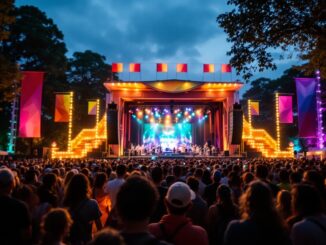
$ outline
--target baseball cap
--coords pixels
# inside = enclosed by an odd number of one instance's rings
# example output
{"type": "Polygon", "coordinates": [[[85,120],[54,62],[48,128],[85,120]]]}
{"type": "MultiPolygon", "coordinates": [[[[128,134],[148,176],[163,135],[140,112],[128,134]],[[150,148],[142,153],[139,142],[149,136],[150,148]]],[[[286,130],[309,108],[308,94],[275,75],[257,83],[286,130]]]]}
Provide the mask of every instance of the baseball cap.
{"type": "Polygon", "coordinates": [[[196,195],[190,188],[188,185],[182,182],[176,182],[170,186],[166,195],[166,201],[171,205],[178,208],[182,208],[185,207],[191,203],[191,201],[195,199],[196,195]]]}

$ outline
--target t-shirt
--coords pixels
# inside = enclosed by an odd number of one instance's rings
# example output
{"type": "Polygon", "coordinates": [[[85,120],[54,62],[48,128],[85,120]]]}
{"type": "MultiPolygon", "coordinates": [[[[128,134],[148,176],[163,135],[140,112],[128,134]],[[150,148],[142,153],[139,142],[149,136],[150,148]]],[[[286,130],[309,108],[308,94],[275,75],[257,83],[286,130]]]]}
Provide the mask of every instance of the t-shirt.
{"type": "Polygon", "coordinates": [[[26,243],[26,240],[24,243],[21,233],[28,230],[31,225],[31,218],[26,205],[22,202],[16,199],[12,198],[8,196],[0,196],[0,245],[18,244],[17,245],[26,243]]]}
{"type": "Polygon", "coordinates": [[[172,244],[162,241],[159,240],[149,233],[148,232],[138,233],[128,233],[122,232],[121,234],[124,239],[126,245],[170,245],[172,244]]]}
{"type": "Polygon", "coordinates": [[[71,228],[70,240],[73,242],[82,240],[86,242],[92,239],[92,227],[93,221],[100,218],[101,217],[101,213],[97,201],[93,199],[87,199],[83,201],[77,206],[77,207],[71,210],[69,210],[71,214],[73,220],[73,224],[71,228]]]}
{"type": "Polygon", "coordinates": [[[115,207],[117,194],[121,187],[125,181],[123,178],[116,178],[116,179],[109,181],[105,184],[104,189],[105,193],[108,193],[110,197],[111,201],[112,208],[114,208],[115,207]]]}

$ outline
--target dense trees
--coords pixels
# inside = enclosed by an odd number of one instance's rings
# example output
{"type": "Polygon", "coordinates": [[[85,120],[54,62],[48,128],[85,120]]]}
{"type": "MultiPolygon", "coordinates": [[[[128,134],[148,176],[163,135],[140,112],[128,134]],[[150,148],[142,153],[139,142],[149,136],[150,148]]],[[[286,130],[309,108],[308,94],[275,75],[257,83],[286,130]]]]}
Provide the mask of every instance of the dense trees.
{"type": "Polygon", "coordinates": [[[230,63],[236,68],[238,74],[243,74],[244,79],[248,80],[256,70],[262,71],[266,69],[276,69],[275,58],[289,57],[296,55],[307,64],[300,67],[304,72],[311,73],[316,69],[320,69],[324,78],[326,74],[326,5],[325,1],[319,0],[304,0],[300,1],[294,0],[228,0],[228,5],[232,5],[232,10],[222,14],[217,17],[217,21],[228,35],[228,41],[232,43],[231,49],[228,53],[231,57],[230,63]]]}

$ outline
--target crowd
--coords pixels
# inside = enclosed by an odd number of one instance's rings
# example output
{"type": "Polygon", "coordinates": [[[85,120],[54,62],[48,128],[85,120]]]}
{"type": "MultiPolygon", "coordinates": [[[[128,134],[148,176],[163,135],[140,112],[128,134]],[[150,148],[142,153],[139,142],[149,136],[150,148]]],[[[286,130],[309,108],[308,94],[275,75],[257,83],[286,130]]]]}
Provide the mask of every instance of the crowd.
{"type": "Polygon", "coordinates": [[[165,244],[188,245],[204,244],[203,245],[263,244],[326,245],[326,221],[325,210],[326,190],[325,186],[326,174],[326,161],[317,160],[273,159],[203,159],[140,159],[90,160],[43,160],[37,159],[9,160],[0,160],[0,244],[24,244],[61,245],[65,244],[80,245],[86,244],[97,245],[161,245],[165,244]]]}

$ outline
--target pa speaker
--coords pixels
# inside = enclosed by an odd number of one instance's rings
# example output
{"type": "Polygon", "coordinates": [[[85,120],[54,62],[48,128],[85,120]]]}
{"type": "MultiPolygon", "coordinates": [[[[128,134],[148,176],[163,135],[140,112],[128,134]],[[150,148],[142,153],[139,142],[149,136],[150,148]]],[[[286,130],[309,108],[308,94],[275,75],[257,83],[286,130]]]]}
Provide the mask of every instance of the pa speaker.
{"type": "Polygon", "coordinates": [[[109,104],[108,103],[107,112],[107,143],[110,144],[118,144],[118,116],[117,105],[113,103],[109,104]]]}
{"type": "Polygon", "coordinates": [[[230,113],[229,122],[229,143],[232,144],[238,145],[241,144],[242,135],[243,123],[243,112],[240,105],[239,104],[235,104],[233,107],[233,109],[230,113]]]}

